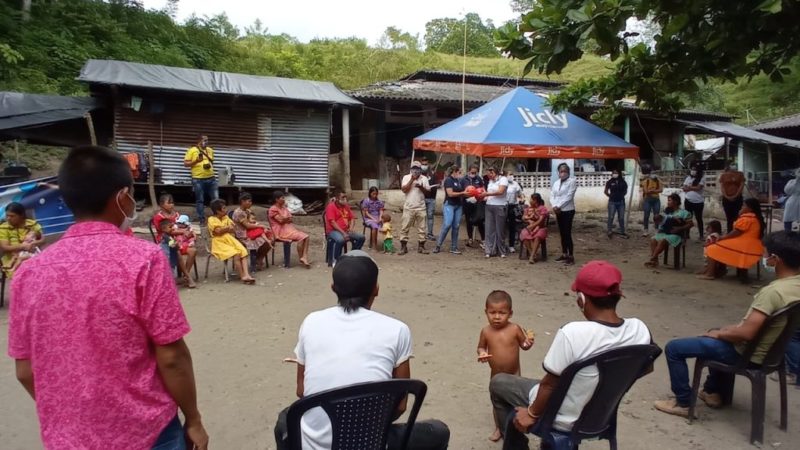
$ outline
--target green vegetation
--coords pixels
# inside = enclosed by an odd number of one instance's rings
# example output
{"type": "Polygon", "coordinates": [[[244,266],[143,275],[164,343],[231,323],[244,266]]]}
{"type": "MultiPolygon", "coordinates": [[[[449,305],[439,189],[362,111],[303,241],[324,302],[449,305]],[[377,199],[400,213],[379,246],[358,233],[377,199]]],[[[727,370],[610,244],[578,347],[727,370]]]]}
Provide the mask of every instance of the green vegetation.
{"type": "MultiPolygon", "coordinates": [[[[0,0],[0,90],[73,95],[86,95],[86,87],[74,80],[84,62],[90,58],[111,59],[255,74],[331,81],[343,89],[351,89],[380,81],[394,80],[423,68],[462,71],[461,48],[430,48],[423,50],[418,37],[391,27],[377,46],[371,46],[363,39],[319,39],[303,44],[292,36],[269,34],[258,21],[243,31],[233,27],[224,15],[207,18],[192,17],[183,24],[176,23],[169,8],[163,11],[147,10],[134,0],[80,0],[60,1],[34,0],[29,20],[23,20],[18,0],[0,0]]],[[[795,70],[781,83],[772,83],[767,76],[756,76],[750,84],[745,83],[720,85],[711,81],[693,93],[682,97],[686,106],[726,111],[746,119],[746,109],[756,119],[763,121],[776,116],[800,111],[800,71],[795,70]]],[[[606,58],[585,54],[580,59],[570,62],[559,73],[553,72],[548,78],[572,82],[614,73],[616,65],[606,58]]],[[[515,78],[523,72],[525,61],[491,57],[467,57],[466,71],[515,78]]],[[[440,35],[443,45],[459,34],[459,24],[435,18],[431,24],[450,25],[450,31],[440,35]]],[[[475,16],[472,25],[490,29],[495,26],[475,16]]],[[[516,2],[521,5],[534,4],[529,0],[516,2]]],[[[468,47],[468,54],[479,54],[468,47]]]]}

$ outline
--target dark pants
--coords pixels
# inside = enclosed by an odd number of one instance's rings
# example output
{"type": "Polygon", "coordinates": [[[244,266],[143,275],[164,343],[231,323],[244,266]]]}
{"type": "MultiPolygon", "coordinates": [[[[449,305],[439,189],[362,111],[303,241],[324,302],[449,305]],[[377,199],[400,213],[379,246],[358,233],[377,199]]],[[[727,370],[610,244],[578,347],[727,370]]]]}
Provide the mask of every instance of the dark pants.
{"type": "Polygon", "coordinates": [[[734,223],[737,218],[741,209],[743,205],[743,198],[740,194],[735,200],[729,200],[723,196],[722,200],[722,204],[726,218],[727,225],[727,229],[726,233],[730,233],[733,229],[734,223]]]}
{"type": "Polygon", "coordinates": [[[152,447],[152,450],[186,450],[186,441],[184,435],[184,431],[177,414],[163,430],[152,447]]]}
{"type": "Polygon", "coordinates": [[[193,178],[192,181],[196,204],[197,215],[201,225],[205,225],[204,202],[207,197],[209,203],[214,200],[218,199],[218,186],[215,177],[210,178],[202,179],[193,178]]]}
{"type": "Polygon", "coordinates": [[[466,227],[468,239],[473,240],[473,228],[477,226],[481,240],[485,240],[485,230],[484,226],[485,220],[485,203],[482,202],[474,203],[465,202],[463,209],[466,221],[466,227]]]}
{"type": "Polygon", "coordinates": [[[507,213],[506,217],[508,240],[508,244],[511,249],[515,246],[517,235],[517,219],[518,217],[517,212],[520,205],[514,204],[508,204],[507,207],[507,213]]]}
{"type": "MultiPolygon", "coordinates": [[[[691,398],[691,391],[687,358],[698,358],[715,361],[727,364],[732,364],[738,361],[741,357],[736,351],[732,343],[704,336],[675,339],[666,344],[665,353],[670,377],[671,389],[676,397],[676,402],[681,406],[688,406],[691,398]]],[[[709,393],[715,393],[723,395],[731,389],[734,375],[710,369],[703,390],[709,393]]]]}
{"type": "MultiPolygon", "coordinates": [[[[446,424],[438,420],[427,420],[421,421],[417,420],[414,425],[409,440],[408,449],[419,450],[446,450],[449,444],[450,432],[446,424]]],[[[279,414],[274,430],[275,439],[278,450],[289,450],[288,443],[288,434],[287,413],[289,408],[285,408],[279,414]]],[[[408,424],[392,424],[389,430],[387,450],[398,450],[408,424]]]]}
{"type": "Polygon", "coordinates": [[[531,389],[537,384],[538,380],[530,379],[504,373],[500,373],[491,378],[489,389],[491,400],[498,426],[504,431],[504,441],[503,450],[528,450],[528,438],[514,427],[510,422],[512,418],[509,415],[514,413],[514,408],[521,406],[525,407],[530,404],[529,395],[531,389]],[[509,424],[505,429],[505,424],[509,424]]]}
{"type": "Polygon", "coordinates": [[[685,208],[688,212],[692,213],[693,218],[696,223],[697,229],[699,233],[699,238],[703,239],[704,235],[703,213],[704,207],[704,202],[696,203],[685,200],[684,203],[685,208]]]}
{"type": "Polygon", "coordinates": [[[572,230],[575,211],[571,211],[562,211],[556,215],[556,218],[560,236],[562,250],[562,254],[573,257],[574,253],[572,234],[572,230]]]}

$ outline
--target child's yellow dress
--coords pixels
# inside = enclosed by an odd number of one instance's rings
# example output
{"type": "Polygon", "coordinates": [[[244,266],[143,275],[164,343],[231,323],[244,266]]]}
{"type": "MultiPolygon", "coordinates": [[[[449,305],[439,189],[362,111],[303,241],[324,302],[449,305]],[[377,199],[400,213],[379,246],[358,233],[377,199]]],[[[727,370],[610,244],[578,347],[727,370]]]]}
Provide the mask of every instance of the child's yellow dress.
{"type": "Polygon", "coordinates": [[[234,224],[230,218],[225,216],[222,220],[215,216],[208,217],[208,230],[211,237],[211,253],[217,258],[223,261],[237,255],[245,259],[248,255],[248,252],[244,245],[237,240],[233,232],[229,232],[222,235],[215,235],[213,230],[226,227],[233,227],[234,224]]]}

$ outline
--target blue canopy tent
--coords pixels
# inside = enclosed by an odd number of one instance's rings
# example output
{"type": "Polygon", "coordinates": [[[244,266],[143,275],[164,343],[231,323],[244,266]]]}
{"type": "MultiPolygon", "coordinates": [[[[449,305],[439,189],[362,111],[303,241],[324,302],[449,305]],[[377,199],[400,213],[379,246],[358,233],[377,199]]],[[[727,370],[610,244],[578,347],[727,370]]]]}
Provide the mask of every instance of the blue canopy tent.
{"type": "Polygon", "coordinates": [[[416,150],[464,154],[482,157],[504,157],[582,159],[639,159],[639,148],[599,127],[568,112],[554,113],[546,106],[544,99],[522,87],[519,87],[468,113],[414,139],[412,147],[416,150]]]}

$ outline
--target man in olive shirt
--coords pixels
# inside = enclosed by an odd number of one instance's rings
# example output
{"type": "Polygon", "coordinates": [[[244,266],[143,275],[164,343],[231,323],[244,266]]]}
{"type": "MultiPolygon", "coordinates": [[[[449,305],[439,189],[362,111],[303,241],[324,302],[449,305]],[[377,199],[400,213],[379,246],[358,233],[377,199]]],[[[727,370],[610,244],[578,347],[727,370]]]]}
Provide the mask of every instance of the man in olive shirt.
{"type": "MultiPolygon", "coordinates": [[[[699,358],[730,364],[738,362],[748,342],[756,336],[770,315],[800,299],[800,233],[782,231],[765,236],[765,255],[762,262],[767,271],[775,271],[776,279],[758,292],[742,321],[738,324],[710,330],[704,336],[675,339],[666,344],[665,352],[671,383],[671,388],[676,398],[656,401],[655,408],[666,413],[686,417],[691,396],[687,358],[699,358]]],[[[721,394],[732,381],[732,375],[710,369],[708,378],[697,397],[713,408],[722,406],[721,394]]],[[[759,343],[751,359],[753,364],[761,364],[767,352],[784,328],[785,322],[774,323],[759,343]]]]}
{"type": "Polygon", "coordinates": [[[197,145],[188,149],[184,157],[184,166],[191,169],[192,183],[196,201],[196,207],[198,219],[201,225],[205,224],[205,213],[204,201],[207,196],[210,203],[218,198],[218,187],[213,166],[214,160],[214,152],[212,148],[207,146],[208,142],[208,137],[204,135],[200,135],[197,145]]]}

